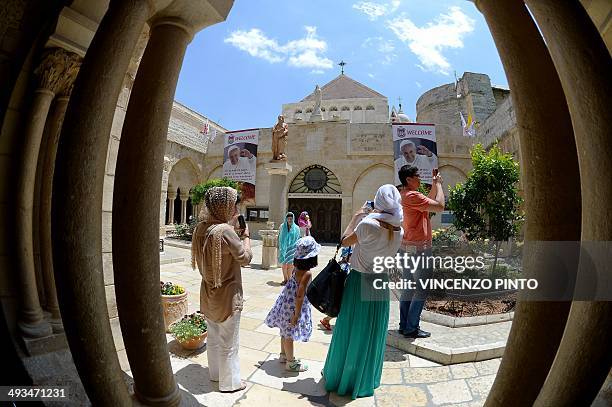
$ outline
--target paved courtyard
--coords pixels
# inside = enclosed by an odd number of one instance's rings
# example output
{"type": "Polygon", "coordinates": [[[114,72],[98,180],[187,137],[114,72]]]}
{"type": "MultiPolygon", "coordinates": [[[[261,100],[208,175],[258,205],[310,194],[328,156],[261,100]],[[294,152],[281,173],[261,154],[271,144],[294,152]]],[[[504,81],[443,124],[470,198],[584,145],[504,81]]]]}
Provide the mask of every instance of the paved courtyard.
{"type": "MultiPolygon", "coordinates": [[[[500,362],[499,358],[482,361],[445,366],[413,355],[387,345],[381,385],[372,397],[353,400],[349,398],[326,393],[321,373],[332,334],[324,330],[317,322],[324,316],[313,308],[313,323],[316,327],[309,343],[296,343],[296,356],[306,361],[310,367],[309,371],[300,374],[287,372],[278,360],[280,341],[277,329],[270,329],[262,323],[280,291],[281,270],[260,270],[261,246],[255,242],[253,263],[242,270],[245,301],[240,328],[240,355],[241,375],[248,385],[245,390],[234,394],[219,393],[216,384],[209,381],[206,347],[196,351],[185,352],[168,334],[169,346],[173,368],[179,385],[193,396],[189,398],[193,404],[199,403],[209,406],[258,406],[272,402],[279,406],[291,405],[352,406],[482,406],[492,384],[500,362]]],[[[198,272],[191,270],[189,249],[172,248],[171,256],[183,261],[161,265],[161,279],[183,285],[187,289],[190,312],[199,308],[199,291],[201,278],[198,272]]],[[[333,254],[335,247],[324,247],[320,256],[321,263],[315,272],[319,271],[333,254]]],[[[389,328],[397,330],[398,307],[396,302],[392,302],[389,328]]],[[[426,329],[440,326],[423,323],[426,329]]]]}

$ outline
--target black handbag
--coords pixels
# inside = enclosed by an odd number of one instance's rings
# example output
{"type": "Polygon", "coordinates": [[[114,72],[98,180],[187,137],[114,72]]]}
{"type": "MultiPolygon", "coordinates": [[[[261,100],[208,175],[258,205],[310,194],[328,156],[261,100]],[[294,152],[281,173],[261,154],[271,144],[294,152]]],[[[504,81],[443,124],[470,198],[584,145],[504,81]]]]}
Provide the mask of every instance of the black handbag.
{"type": "Polygon", "coordinates": [[[310,303],[319,311],[331,317],[335,317],[339,314],[345,282],[347,275],[341,268],[336,259],[340,244],[338,244],[336,252],[334,256],[327,265],[316,277],[309,285],[306,295],[310,303]]]}

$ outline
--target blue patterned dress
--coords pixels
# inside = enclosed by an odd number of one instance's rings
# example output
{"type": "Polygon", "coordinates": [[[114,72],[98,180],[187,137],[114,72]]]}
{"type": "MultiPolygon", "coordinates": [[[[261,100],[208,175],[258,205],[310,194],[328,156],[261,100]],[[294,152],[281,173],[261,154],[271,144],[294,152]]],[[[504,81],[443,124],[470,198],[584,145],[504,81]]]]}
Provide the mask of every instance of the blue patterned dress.
{"type": "Polygon", "coordinates": [[[272,328],[280,328],[280,336],[284,338],[290,338],[294,341],[307,342],[312,334],[312,320],[310,303],[305,295],[301,310],[301,313],[295,326],[290,326],[290,322],[295,310],[295,302],[299,285],[295,277],[295,271],[293,273],[264,321],[266,325],[272,328]]]}

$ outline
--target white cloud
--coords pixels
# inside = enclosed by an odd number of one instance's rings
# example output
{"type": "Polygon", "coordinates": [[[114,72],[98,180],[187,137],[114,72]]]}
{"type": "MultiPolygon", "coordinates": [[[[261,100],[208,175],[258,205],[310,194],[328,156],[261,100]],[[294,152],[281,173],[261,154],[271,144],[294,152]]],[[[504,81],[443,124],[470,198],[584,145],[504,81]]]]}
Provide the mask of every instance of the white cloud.
{"type": "Polygon", "coordinates": [[[449,76],[450,64],[442,53],[445,48],[463,48],[463,37],[474,30],[475,21],[462,12],[460,8],[455,6],[450,8],[448,14],[442,14],[434,21],[428,23],[422,27],[418,27],[408,18],[404,16],[388,21],[387,25],[401,41],[407,43],[409,48],[418,58],[421,64],[417,65],[424,70],[437,72],[449,76]]]}
{"type": "Polygon", "coordinates": [[[382,58],[381,62],[386,65],[390,64],[398,55],[392,52],[395,50],[395,46],[393,42],[382,37],[378,36],[379,37],[370,37],[365,40],[362,45],[365,48],[375,49],[382,54],[382,58]]]}
{"type": "Polygon", "coordinates": [[[353,8],[367,15],[370,20],[375,20],[384,15],[395,12],[400,6],[401,0],[392,0],[388,3],[379,3],[368,1],[361,1],[352,5],[353,8]]]}
{"type": "Polygon", "coordinates": [[[375,75],[371,73],[368,73],[368,76],[371,78],[375,78],[375,75]]]}
{"type": "Polygon", "coordinates": [[[418,88],[422,88],[422,86],[420,82],[416,81],[415,80],[415,84],[418,88]]]}
{"type": "Polygon", "coordinates": [[[247,53],[252,56],[260,58],[272,63],[277,63],[286,61],[288,65],[301,68],[313,68],[316,70],[331,69],[334,63],[328,58],[323,55],[327,50],[327,43],[323,40],[317,37],[316,31],[316,27],[305,26],[306,33],[305,37],[295,40],[289,41],[283,45],[279,44],[275,39],[268,38],[261,30],[254,28],[248,31],[237,30],[231,33],[224,41],[247,53]]]}

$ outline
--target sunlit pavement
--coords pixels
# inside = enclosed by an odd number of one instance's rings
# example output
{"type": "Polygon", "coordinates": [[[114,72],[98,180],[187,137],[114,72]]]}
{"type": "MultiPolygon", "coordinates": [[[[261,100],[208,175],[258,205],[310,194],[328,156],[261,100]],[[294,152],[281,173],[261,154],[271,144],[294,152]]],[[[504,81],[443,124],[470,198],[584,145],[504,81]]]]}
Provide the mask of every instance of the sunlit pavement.
{"type": "MultiPolygon", "coordinates": [[[[209,406],[228,406],[232,405],[261,406],[267,401],[277,406],[291,405],[412,406],[444,405],[457,406],[482,406],[489,391],[500,363],[500,359],[444,366],[391,347],[387,345],[381,385],[375,392],[374,396],[355,400],[326,392],[321,374],[331,337],[331,332],[325,331],[318,322],[324,316],[313,308],[313,324],[315,328],[309,343],[295,343],[296,355],[309,365],[309,370],[300,374],[285,371],[278,359],[280,340],[277,329],[268,328],[263,321],[281,290],[282,275],[280,269],[263,270],[258,267],[261,261],[261,245],[254,245],[253,250],[254,257],[251,266],[242,269],[242,273],[245,301],[240,327],[240,356],[241,376],[247,383],[247,388],[243,391],[231,394],[218,392],[217,384],[209,381],[206,347],[196,351],[185,351],[168,335],[169,346],[173,368],[179,386],[191,395],[184,398],[186,402],[193,404],[197,402],[209,406]]],[[[190,312],[199,309],[199,293],[201,278],[198,272],[191,269],[190,260],[190,250],[172,247],[172,256],[185,261],[161,265],[161,279],[182,285],[187,289],[190,312]]],[[[335,252],[335,247],[324,246],[319,257],[321,264],[314,271],[319,272],[335,252]]],[[[399,311],[396,302],[392,302],[389,327],[396,330],[399,311]]]]}

